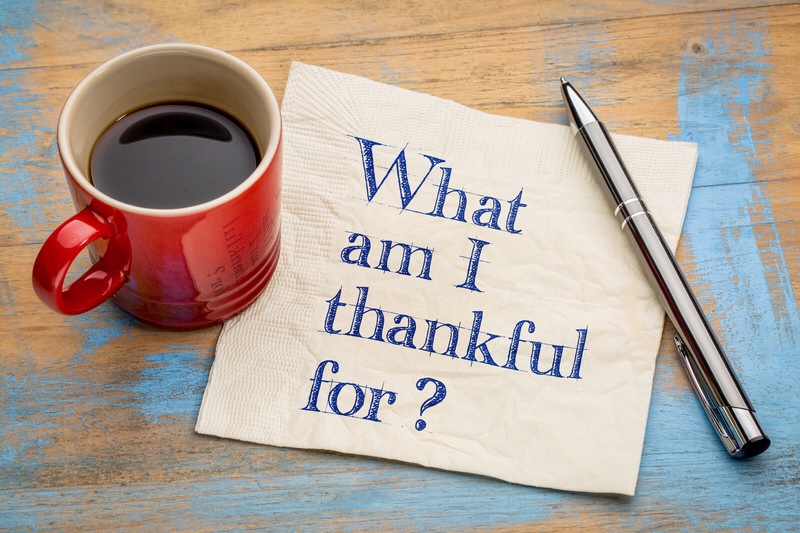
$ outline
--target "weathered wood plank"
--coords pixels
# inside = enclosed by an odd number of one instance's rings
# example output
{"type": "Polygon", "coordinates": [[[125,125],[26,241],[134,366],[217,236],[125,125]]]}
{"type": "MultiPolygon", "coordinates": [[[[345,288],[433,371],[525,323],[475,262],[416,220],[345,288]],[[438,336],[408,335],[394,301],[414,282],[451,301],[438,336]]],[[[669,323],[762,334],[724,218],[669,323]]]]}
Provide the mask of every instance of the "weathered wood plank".
{"type": "MultiPolygon", "coordinates": [[[[675,103],[680,87],[679,66],[690,57],[712,69],[719,62],[730,62],[729,67],[748,66],[733,44],[716,57],[709,57],[709,28],[715,25],[725,31],[726,21],[714,15],[700,14],[642,17],[633,27],[627,19],[584,25],[576,43],[576,28],[566,25],[521,27],[428,35],[414,35],[367,41],[335,41],[312,46],[295,45],[254,50],[229,49],[253,65],[281,96],[291,60],[300,60],[433,94],[490,112],[552,122],[565,122],[556,83],[560,74],[573,78],[617,132],[661,138],[679,135],[680,128],[675,103]],[[659,32],[660,27],[676,27],[681,33],[659,32]]],[[[61,174],[54,139],[58,110],[73,86],[99,63],[126,48],[165,40],[148,34],[146,39],[125,40],[98,50],[95,62],[70,64],[42,69],[9,69],[4,72],[11,80],[5,90],[4,110],[10,120],[6,124],[0,163],[14,170],[1,185],[8,215],[0,218],[0,245],[42,241],[53,227],[72,212],[61,174]]],[[[785,153],[762,172],[765,179],[798,179],[782,167],[800,158],[800,147],[790,141],[797,135],[788,123],[776,120],[777,114],[788,107],[800,105],[795,91],[787,90],[775,104],[764,95],[768,104],[748,111],[760,113],[759,121],[778,126],[777,144],[785,153]]],[[[737,12],[738,26],[763,26],[781,49],[800,31],[800,16],[792,6],[737,12]]],[[[782,51],[774,68],[789,67],[791,56],[782,51]]],[[[731,135],[743,135],[747,132],[731,131],[731,135]]],[[[725,179],[726,173],[718,172],[719,179],[725,179]]],[[[703,83],[712,84],[713,76],[703,83]]]]}
{"type": "Polygon", "coordinates": [[[84,3],[0,1],[0,529],[270,529],[315,531],[348,529],[439,530],[494,529],[513,531],[632,530],[787,531],[796,529],[800,506],[800,355],[800,240],[794,224],[800,217],[800,145],[796,123],[800,100],[796,59],[800,54],[800,4],[788,1],[753,7],[749,1],[651,2],[608,0],[593,4],[546,1],[371,3],[160,1],[84,3]],[[765,455],[748,462],[730,461],[716,439],[673,353],[668,325],[660,350],[637,495],[632,498],[610,498],[532,489],[481,478],[332,453],[280,449],[199,436],[192,431],[219,328],[189,334],[157,331],[137,323],[109,303],[81,317],[60,317],[42,307],[30,287],[30,266],[41,242],[73,210],[59,167],[54,135],[59,108],[72,87],[97,64],[131,47],[173,40],[201,42],[232,52],[254,65],[281,98],[291,60],[304,61],[447,98],[492,113],[565,124],[556,79],[569,76],[615,132],[698,142],[701,156],[678,255],[775,444],[765,455]]]}

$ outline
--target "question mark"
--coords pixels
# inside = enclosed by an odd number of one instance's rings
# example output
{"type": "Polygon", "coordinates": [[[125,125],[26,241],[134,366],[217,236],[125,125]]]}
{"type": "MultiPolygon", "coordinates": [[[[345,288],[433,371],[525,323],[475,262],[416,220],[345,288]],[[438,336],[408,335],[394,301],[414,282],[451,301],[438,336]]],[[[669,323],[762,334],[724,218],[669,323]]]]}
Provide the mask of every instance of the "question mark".
{"type": "MultiPolygon", "coordinates": [[[[423,412],[431,407],[435,406],[443,401],[447,393],[446,387],[442,381],[429,377],[425,377],[419,379],[416,383],[416,387],[420,392],[425,388],[427,384],[431,382],[435,384],[436,389],[433,395],[424,402],[423,403],[420,408],[420,416],[422,416],[423,412]]],[[[416,422],[415,427],[417,431],[425,430],[426,422],[420,418],[416,422]]]]}

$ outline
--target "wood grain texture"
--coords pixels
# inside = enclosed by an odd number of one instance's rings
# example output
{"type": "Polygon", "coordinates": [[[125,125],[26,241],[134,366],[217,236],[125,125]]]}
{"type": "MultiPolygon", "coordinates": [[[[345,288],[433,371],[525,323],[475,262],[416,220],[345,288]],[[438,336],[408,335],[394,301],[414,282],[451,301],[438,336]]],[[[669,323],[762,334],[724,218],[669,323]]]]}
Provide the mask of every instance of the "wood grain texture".
{"type": "Polygon", "coordinates": [[[330,2],[110,1],[99,3],[0,0],[0,529],[101,530],[105,529],[217,531],[251,529],[321,531],[331,530],[668,531],[793,531],[800,520],[800,243],[795,221],[800,219],[800,73],[800,4],[794,2],[704,1],[524,1],[330,2]],[[668,324],[660,350],[636,497],[622,498],[556,492],[367,458],[268,447],[195,435],[192,431],[220,328],[191,333],[162,332],[139,324],[109,303],[77,318],[55,315],[38,302],[30,286],[30,266],[44,238],[74,211],[60,169],[54,135],[59,109],[72,87],[101,62],[131,48],[166,41],[199,42],[234,53],[255,67],[282,98],[291,60],[303,61],[442,97],[491,113],[565,124],[557,79],[568,76],[616,133],[698,142],[700,156],[678,256],[774,443],[766,454],[745,462],[731,461],[716,438],[675,357],[668,324]]]}

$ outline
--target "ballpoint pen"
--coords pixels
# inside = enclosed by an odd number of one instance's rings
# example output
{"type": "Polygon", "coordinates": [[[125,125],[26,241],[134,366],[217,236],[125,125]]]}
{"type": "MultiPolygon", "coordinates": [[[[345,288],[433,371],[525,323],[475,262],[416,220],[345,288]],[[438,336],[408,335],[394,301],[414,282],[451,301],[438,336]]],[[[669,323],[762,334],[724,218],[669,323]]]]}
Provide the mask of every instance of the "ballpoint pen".
{"type": "Polygon", "coordinates": [[[759,455],[769,447],[770,442],[755,416],[755,411],[738,381],[675,258],[656,225],[627,171],[606,128],[570,83],[561,77],[562,96],[574,135],[625,233],[633,245],[645,273],[677,332],[673,339],[691,383],[716,431],[730,454],[737,459],[759,455]]]}

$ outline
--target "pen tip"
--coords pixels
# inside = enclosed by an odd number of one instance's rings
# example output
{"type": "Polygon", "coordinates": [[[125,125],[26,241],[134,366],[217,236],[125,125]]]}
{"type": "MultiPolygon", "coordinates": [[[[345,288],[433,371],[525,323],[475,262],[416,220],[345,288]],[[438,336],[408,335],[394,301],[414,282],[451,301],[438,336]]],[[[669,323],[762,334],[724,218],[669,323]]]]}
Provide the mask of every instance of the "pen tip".
{"type": "Polygon", "coordinates": [[[560,77],[560,81],[562,85],[563,85],[568,83],[566,79],[564,77],[560,77]]]}

